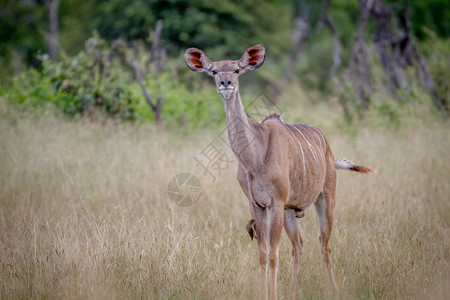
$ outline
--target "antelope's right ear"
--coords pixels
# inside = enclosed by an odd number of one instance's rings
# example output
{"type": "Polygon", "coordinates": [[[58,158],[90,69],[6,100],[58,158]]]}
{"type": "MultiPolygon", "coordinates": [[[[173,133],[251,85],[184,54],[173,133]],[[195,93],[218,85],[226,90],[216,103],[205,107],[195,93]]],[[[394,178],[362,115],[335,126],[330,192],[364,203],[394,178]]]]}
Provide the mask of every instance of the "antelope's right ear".
{"type": "Polygon", "coordinates": [[[190,48],[186,50],[185,57],[187,66],[193,71],[200,72],[206,72],[208,75],[213,76],[212,72],[212,63],[202,51],[196,48],[190,48]]]}

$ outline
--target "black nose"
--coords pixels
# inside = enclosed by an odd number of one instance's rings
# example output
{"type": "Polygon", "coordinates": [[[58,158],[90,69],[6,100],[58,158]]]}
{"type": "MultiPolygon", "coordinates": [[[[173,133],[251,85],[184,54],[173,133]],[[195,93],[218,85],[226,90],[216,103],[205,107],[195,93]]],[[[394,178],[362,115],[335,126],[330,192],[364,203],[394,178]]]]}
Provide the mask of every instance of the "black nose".
{"type": "MultiPolygon", "coordinates": [[[[223,81],[219,82],[222,84],[220,85],[225,85],[225,82],[223,81]]],[[[231,81],[227,81],[227,85],[230,85],[231,83],[231,81]]]]}

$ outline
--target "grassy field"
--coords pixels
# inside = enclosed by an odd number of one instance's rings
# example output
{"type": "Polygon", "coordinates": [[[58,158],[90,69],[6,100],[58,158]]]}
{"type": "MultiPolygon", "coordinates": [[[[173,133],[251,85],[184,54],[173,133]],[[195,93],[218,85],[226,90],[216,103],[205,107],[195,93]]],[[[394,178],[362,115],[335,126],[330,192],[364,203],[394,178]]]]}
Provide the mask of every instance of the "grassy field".
{"type": "MultiPolygon", "coordinates": [[[[244,227],[249,217],[247,201],[236,180],[236,161],[214,181],[202,174],[194,159],[212,140],[216,141],[220,130],[202,130],[189,134],[179,134],[158,130],[152,125],[129,125],[98,124],[84,120],[70,121],[47,115],[40,118],[10,116],[4,111],[0,124],[0,298],[121,299],[145,298],[198,299],[259,299],[259,267],[256,242],[250,240],[244,227]],[[204,193],[200,200],[190,207],[178,207],[167,198],[167,186],[173,175],[188,171],[201,177],[204,193]]],[[[325,131],[337,157],[346,157],[377,170],[376,174],[362,175],[341,171],[338,176],[336,223],[331,242],[333,263],[341,299],[450,299],[450,131],[448,127],[436,126],[399,130],[384,128],[359,130],[356,135],[347,135],[330,127],[325,131]]],[[[311,207],[299,222],[304,242],[304,254],[299,279],[299,295],[306,299],[329,298],[328,283],[321,259],[318,238],[318,226],[314,211],[311,207]]],[[[279,299],[287,299],[290,273],[290,243],[284,234],[280,252],[279,299]]]]}

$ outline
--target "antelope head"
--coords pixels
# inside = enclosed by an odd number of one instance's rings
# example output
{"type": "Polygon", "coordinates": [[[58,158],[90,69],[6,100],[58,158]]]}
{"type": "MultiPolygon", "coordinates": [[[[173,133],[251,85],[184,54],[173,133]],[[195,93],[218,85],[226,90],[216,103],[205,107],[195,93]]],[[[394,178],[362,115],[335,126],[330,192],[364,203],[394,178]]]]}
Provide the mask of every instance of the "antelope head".
{"type": "Polygon", "coordinates": [[[243,74],[248,70],[254,70],[260,67],[264,63],[265,57],[265,49],[263,45],[259,44],[251,47],[246,50],[240,60],[236,61],[230,60],[224,60],[216,62],[212,62],[204,53],[204,52],[196,48],[190,48],[186,50],[185,57],[187,66],[192,70],[198,72],[204,72],[215,79],[218,94],[221,96],[224,101],[229,101],[235,98],[239,88],[238,77],[243,74]]]}

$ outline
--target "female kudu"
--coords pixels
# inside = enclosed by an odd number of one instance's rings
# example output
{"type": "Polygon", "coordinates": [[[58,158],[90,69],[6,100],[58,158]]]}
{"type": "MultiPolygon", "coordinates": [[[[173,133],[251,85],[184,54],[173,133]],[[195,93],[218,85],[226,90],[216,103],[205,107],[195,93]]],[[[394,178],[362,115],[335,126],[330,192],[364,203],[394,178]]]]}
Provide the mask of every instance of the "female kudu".
{"type": "Polygon", "coordinates": [[[247,49],[239,61],[226,60],[211,62],[201,50],[194,48],[188,49],[185,54],[187,66],[193,71],[204,72],[215,79],[218,93],[223,99],[227,121],[228,134],[231,147],[239,163],[237,178],[245,194],[249,200],[251,219],[247,225],[247,229],[251,237],[256,236],[258,245],[261,270],[261,288],[263,296],[267,299],[267,266],[269,265],[271,276],[271,298],[276,299],[276,287],[278,256],[283,226],[292,244],[293,267],[290,288],[290,297],[295,297],[297,277],[302,253],[302,242],[296,218],[302,217],[305,209],[314,203],[320,226],[320,240],[322,253],[329,279],[334,289],[337,290],[336,284],[331,268],[329,242],[334,219],[336,178],[336,169],[345,169],[363,173],[372,172],[369,168],[355,165],[347,160],[335,160],[327,139],[319,129],[305,124],[285,124],[278,115],[271,115],[261,122],[255,123],[246,115],[239,93],[238,77],[247,71],[257,69],[263,64],[265,57],[265,48],[261,45],[256,45],[247,49]]]}

